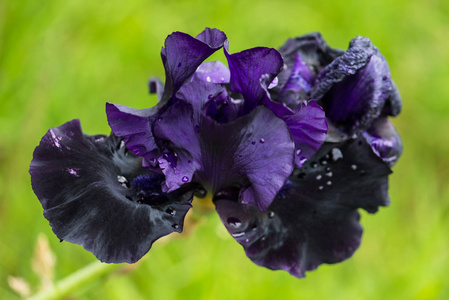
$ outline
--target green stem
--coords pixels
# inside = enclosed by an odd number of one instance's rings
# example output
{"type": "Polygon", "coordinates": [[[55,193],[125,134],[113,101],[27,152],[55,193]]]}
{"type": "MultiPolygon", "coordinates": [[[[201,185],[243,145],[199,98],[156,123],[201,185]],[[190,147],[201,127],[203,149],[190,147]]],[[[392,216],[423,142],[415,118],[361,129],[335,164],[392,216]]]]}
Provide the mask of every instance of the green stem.
{"type": "Polygon", "coordinates": [[[61,299],[70,295],[76,290],[80,289],[81,287],[114,271],[125,265],[126,264],[109,264],[103,263],[96,261],[71,274],[67,277],[55,283],[53,286],[43,290],[26,299],[29,300],[52,300],[61,299]]]}

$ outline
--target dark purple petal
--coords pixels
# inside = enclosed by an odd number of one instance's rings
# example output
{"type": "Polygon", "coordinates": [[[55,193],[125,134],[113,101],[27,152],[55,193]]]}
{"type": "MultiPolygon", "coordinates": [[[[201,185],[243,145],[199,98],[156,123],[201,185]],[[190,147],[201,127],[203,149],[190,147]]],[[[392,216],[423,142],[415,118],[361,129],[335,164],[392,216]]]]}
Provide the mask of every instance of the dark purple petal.
{"type": "Polygon", "coordinates": [[[395,164],[401,155],[403,148],[402,144],[401,139],[395,128],[388,118],[384,117],[379,119],[375,121],[369,129],[365,132],[363,134],[375,153],[387,163],[391,167],[395,164]]]}
{"type": "Polygon", "coordinates": [[[175,97],[187,103],[191,104],[196,115],[195,119],[199,120],[203,115],[207,116],[220,123],[226,123],[235,120],[238,116],[241,107],[242,101],[237,101],[229,97],[226,88],[218,84],[214,84],[198,81],[185,84],[178,92],[175,97]]]}
{"type": "Polygon", "coordinates": [[[263,107],[258,107],[250,114],[229,123],[221,124],[194,111],[191,105],[180,100],[177,104],[168,109],[161,121],[156,122],[154,129],[155,134],[158,138],[167,141],[167,148],[176,154],[176,166],[168,164],[163,171],[166,176],[166,183],[168,187],[174,189],[186,182],[181,179],[192,180],[199,183],[212,193],[230,186],[234,186],[240,188],[240,202],[245,203],[256,203],[261,210],[269,206],[274,197],[293,170],[294,145],[287,127],[284,122],[267,109],[263,107]]]}
{"type": "Polygon", "coordinates": [[[258,105],[265,96],[265,92],[260,82],[262,76],[267,74],[267,78],[265,80],[270,84],[282,68],[283,64],[282,58],[278,51],[274,49],[262,47],[258,47],[242,51],[231,55],[228,51],[227,45],[224,46],[225,52],[228,62],[231,74],[230,85],[231,90],[242,95],[244,99],[244,113],[249,113],[254,107],[258,105]]]}
{"type": "Polygon", "coordinates": [[[286,105],[291,108],[295,108],[301,100],[309,99],[308,94],[311,90],[314,82],[314,77],[311,72],[307,64],[302,60],[301,55],[297,52],[295,62],[290,71],[290,75],[285,83],[282,88],[279,95],[275,98],[272,98],[275,100],[286,105]]]}
{"type": "Polygon", "coordinates": [[[222,32],[216,29],[207,28],[195,38],[182,32],[175,32],[168,36],[165,42],[165,48],[162,49],[161,54],[166,74],[165,89],[161,101],[164,105],[194,73],[203,61],[217,50],[222,47],[226,39],[226,35],[222,32]]]}
{"type": "MultiPolygon", "coordinates": [[[[313,156],[318,150],[325,140],[327,129],[327,122],[325,114],[322,108],[314,101],[301,101],[296,104],[296,108],[293,110],[281,103],[272,101],[270,99],[266,88],[267,97],[264,99],[263,104],[272,111],[280,118],[284,120],[292,136],[295,146],[295,166],[298,168],[302,166],[306,160],[313,156]]],[[[266,81],[262,80],[262,86],[265,87],[267,83],[266,81]]]]}
{"type": "Polygon", "coordinates": [[[389,68],[385,59],[368,38],[358,37],[351,41],[349,49],[341,56],[336,59],[322,71],[318,77],[318,82],[315,86],[311,96],[315,99],[319,99],[323,97],[322,102],[327,116],[335,124],[350,133],[359,130],[363,130],[370,126],[371,122],[379,116],[384,106],[386,99],[390,96],[392,88],[389,68]]]}
{"type": "Polygon", "coordinates": [[[212,62],[205,62],[200,65],[192,77],[192,81],[200,81],[214,83],[229,83],[230,79],[230,72],[228,68],[224,64],[219,61],[214,61],[212,62]]]}
{"type": "Polygon", "coordinates": [[[314,157],[307,162],[303,168],[297,170],[280,191],[271,205],[265,212],[252,205],[242,205],[237,202],[235,192],[229,190],[218,194],[214,198],[218,214],[231,235],[243,246],[248,257],[257,264],[268,268],[285,270],[295,276],[304,277],[306,271],[314,270],[322,263],[337,263],[351,257],[360,244],[362,232],[357,209],[362,208],[372,213],[380,206],[388,205],[388,175],[391,171],[373,152],[362,136],[361,138],[340,143],[325,143],[314,157]]]}
{"type": "Polygon", "coordinates": [[[109,125],[115,135],[123,139],[126,143],[126,147],[137,155],[145,158],[145,164],[152,167],[156,167],[160,152],[153,135],[152,130],[152,125],[157,118],[158,112],[156,107],[144,109],[136,109],[116,104],[108,103],[106,105],[106,111],[109,125]]]}
{"type": "Polygon", "coordinates": [[[44,209],[44,216],[48,219],[53,230],[59,239],[64,240],[81,245],[103,262],[114,263],[124,262],[133,263],[140,259],[150,248],[153,242],[159,238],[173,232],[181,232],[185,214],[191,206],[193,192],[166,194],[161,192],[160,185],[164,176],[147,171],[141,167],[141,159],[126,151],[123,141],[114,136],[89,136],[83,134],[78,120],[73,120],[59,127],[50,129],[42,139],[39,146],[35,149],[30,168],[32,186],[44,209]]]}
{"type": "Polygon", "coordinates": [[[296,167],[301,167],[305,161],[311,158],[316,153],[323,143],[325,139],[327,130],[327,124],[325,115],[323,109],[314,101],[306,102],[304,101],[295,109],[294,114],[289,115],[285,115],[281,117],[286,123],[292,136],[295,146],[296,151],[295,156],[295,163],[296,167]]]}
{"type": "Polygon", "coordinates": [[[330,48],[322,37],[320,33],[315,32],[310,34],[298,37],[294,39],[289,39],[279,50],[287,66],[286,72],[283,71],[279,76],[283,79],[282,82],[286,82],[290,76],[297,59],[297,55],[299,54],[301,58],[309,67],[309,69],[314,77],[327,65],[331,63],[334,59],[343,54],[343,51],[330,48]]]}

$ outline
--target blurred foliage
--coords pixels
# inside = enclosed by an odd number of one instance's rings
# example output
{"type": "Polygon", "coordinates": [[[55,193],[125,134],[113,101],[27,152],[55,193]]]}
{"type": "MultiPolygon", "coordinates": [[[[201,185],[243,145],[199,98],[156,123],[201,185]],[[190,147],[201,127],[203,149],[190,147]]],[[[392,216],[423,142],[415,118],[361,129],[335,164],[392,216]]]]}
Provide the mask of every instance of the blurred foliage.
{"type": "MultiPolygon", "coordinates": [[[[403,138],[405,152],[390,179],[391,207],[382,209],[374,216],[363,213],[362,220],[365,232],[361,247],[350,260],[333,266],[323,265],[300,281],[281,271],[274,272],[254,265],[245,255],[242,249],[225,231],[216,214],[212,214],[192,235],[163,244],[156,242],[144,261],[125,274],[116,272],[77,291],[70,299],[421,299],[449,299],[449,285],[446,274],[449,269],[449,43],[449,2],[444,0],[310,1],[279,0],[239,1],[235,0],[151,1],[0,0],[0,299],[18,298],[8,285],[8,276],[25,278],[34,288],[42,281],[30,266],[39,233],[45,234],[57,258],[54,277],[61,279],[95,260],[94,256],[77,245],[59,242],[42,216],[42,209],[31,189],[28,169],[34,148],[48,129],[75,118],[80,118],[86,134],[109,133],[104,110],[105,101],[141,108],[153,105],[157,99],[147,94],[147,79],[154,75],[163,76],[160,50],[167,35],[176,30],[195,35],[207,26],[220,28],[228,35],[232,52],[256,46],[280,47],[287,38],[319,30],[331,46],[345,49],[355,35],[368,36],[387,58],[394,79],[402,94],[404,106],[402,114],[394,122],[403,138]]],[[[225,60],[221,52],[213,58],[225,60]]]]}

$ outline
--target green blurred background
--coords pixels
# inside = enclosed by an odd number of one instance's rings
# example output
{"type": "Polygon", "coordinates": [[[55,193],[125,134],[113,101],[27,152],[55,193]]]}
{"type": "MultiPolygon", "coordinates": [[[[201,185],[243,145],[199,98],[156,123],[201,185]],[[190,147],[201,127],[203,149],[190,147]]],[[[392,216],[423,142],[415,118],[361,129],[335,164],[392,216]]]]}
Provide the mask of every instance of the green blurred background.
{"type": "MultiPolygon", "coordinates": [[[[40,280],[30,266],[39,233],[47,236],[57,259],[55,270],[56,281],[96,260],[94,256],[79,246],[68,243],[59,243],[42,215],[42,209],[31,189],[28,169],[34,148],[48,129],[79,117],[87,134],[109,133],[104,108],[106,101],[141,108],[153,105],[157,99],[147,94],[147,79],[153,75],[163,76],[160,50],[167,35],[176,30],[195,35],[207,27],[217,27],[227,34],[232,52],[256,46],[280,47],[287,38],[319,30],[331,46],[346,49],[349,41],[357,35],[368,36],[386,57],[403,99],[403,112],[394,122],[402,136],[405,150],[390,179],[391,206],[380,210],[376,215],[361,214],[365,232],[361,247],[349,261],[335,265],[324,265],[299,280],[282,271],[271,271],[254,265],[245,255],[241,247],[226,233],[215,212],[191,235],[165,243],[156,243],[143,262],[131,269],[124,269],[88,283],[75,291],[69,299],[449,299],[449,170],[449,2],[444,0],[313,1],[261,0],[255,2],[230,0],[216,1],[146,1],[140,0],[114,1],[0,0],[0,299],[18,299],[8,284],[8,276],[23,277],[35,290],[40,280]]],[[[225,61],[221,51],[212,58],[225,61]]]]}

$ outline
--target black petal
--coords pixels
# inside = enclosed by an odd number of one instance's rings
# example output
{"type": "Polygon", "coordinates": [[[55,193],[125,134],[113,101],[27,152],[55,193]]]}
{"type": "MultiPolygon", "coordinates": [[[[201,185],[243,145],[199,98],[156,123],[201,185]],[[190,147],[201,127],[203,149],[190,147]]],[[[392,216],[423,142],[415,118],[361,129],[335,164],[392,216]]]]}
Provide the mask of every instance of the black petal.
{"type": "Polygon", "coordinates": [[[249,258],[257,264],[272,269],[282,269],[298,277],[304,277],[306,271],[312,270],[322,263],[337,263],[350,257],[358,247],[361,241],[362,229],[359,223],[358,208],[362,208],[371,213],[377,211],[378,206],[389,205],[388,190],[388,175],[391,171],[381,159],[375,155],[363,137],[340,143],[325,143],[317,153],[302,168],[295,171],[281,190],[267,211],[261,211],[254,205],[242,205],[235,201],[235,193],[231,190],[217,194],[214,200],[220,217],[230,233],[244,248],[249,258]]]}
{"type": "Polygon", "coordinates": [[[169,194],[162,193],[159,187],[164,177],[141,168],[141,159],[126,150],[124,143],[115,136],[89,136],[83,134],[78,120],[73,120],[59,127],[50,129],[42,139],[39,146],[35,149],[30,168],[32,186],[44,209],[44,216],[48,219],[53,230],[59,239],[79,244],[96,255],[100,261],[111,263],[127,262],[132,263],[137,261],[148,251],[155,240],[172,232],[181,232],[185,215],[191,205],[192,193],[180,191],[169,194]]]}

